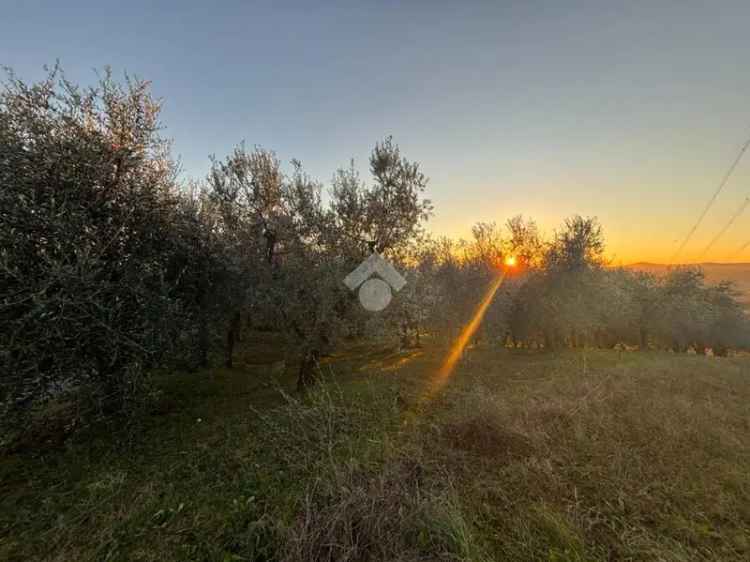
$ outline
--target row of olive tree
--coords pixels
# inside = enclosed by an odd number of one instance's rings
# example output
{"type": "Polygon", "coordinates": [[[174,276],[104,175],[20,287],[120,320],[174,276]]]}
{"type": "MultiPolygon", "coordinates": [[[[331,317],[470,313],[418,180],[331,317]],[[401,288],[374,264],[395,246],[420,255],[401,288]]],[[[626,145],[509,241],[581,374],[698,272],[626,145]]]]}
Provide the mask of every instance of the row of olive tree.
{"type": "Polygon", "coordinates": [[[729,348],[750,348],[750,322],[730,284],[708,285],[700,268],[675,267],[662,277],[626,269],[609,267],[604,257],[604,240],[601,227],[595,219],[576,216],[569,218],[548,242],[543,240],[534,222],[518,217],[509,220],[504,231],[493,224],[476,224],[471,241],[425,240],[400,262],[410,280],[410,285],[391,313],[402,334],[402,346],[418,343],[420,334],[428,333],[451,340],[473,315],[476,306],[495,277],[505,270],[506,278],[486,312],[482,324],[475,337],[508,345],[547,348],[591,346],[610,347],[620,344],[684,351],[691,348],[700,353],[711,347],[717,354],[725,354],[729,348]],[[516,258],[515,267],[506,267],[503,262],[508,255],[516,258]]]}
{"type": "Polygon", "coordinates": [[[511,333],[517,341],[540,343],[550,349],[562,346],[578,347],[584,345],[611,347],[619,343],[647,349],[652,347],[682,351],[692,348],[701,353],[711,347],[717,354],[726,354],[729,348],[749,347],[750,343],[750,324],[746,313],[730,284],[708,285],[699,267],[674,267],[662,278],[638,271],[608,267],[603,257],[604,245],[601,227],[595,219],[574,217],[566,221],[542,254],[540,267],[531,271],[514,304],[511,322],[511,333]]]}
{"type": "Polygon", "coordinates": [[[158,366],[206,367],[217,353],[230,368],[243,325],[262,325],[281,332],[298,355],[300,389],[314,381],[320,356],[333,348],[340,336],[360,337],[375,329],[397,336],[402,346],[418,345],[424,333],[454,339],[511,254],[518,259],[485,314],[476,339],[552,349],[562,346],[632,344],[698,350],[748,346],[748,320],[729,285],[707,286],[700,270],[674,269],[663,279],[605,266],[602,229],[594,219],[571,217],[550,241],[543,240],[534,222],[516,216],[502,229],[491,223],[476,224],[470,242],[428,238],[421,226],[432,208],[423,195],[427,182],[418,165],[405,159],[389,137],[375,146],[370,159],[371,183],[364,181],[352,165],[336,172],[326,199],[322,185],[308,177],[297,160],[286,171],[272,151],[240,146],[224,159],[213,159],[206,180],[181,185],[168,142],[160,136],[159,107],[145,82],[128,79],[120,85],[107,73],[95,87],[83,89],[69,83],[56,69],[41,83],[29,85],[10,74],[0,95],[0,415],[3,427],[19,428],[54,401],[69,406],[70,424],[106,410],[131,410],[148,391],[147,374],[158,366]],[[374,250],[383,253],[407,276],[407,284],[382,315],[366,314],[341,280],[374,250]]]}
{"type": "Polygon", "coordinates": [[[231,364],[234,330],[241,325],[240,315],[271,319],[272,325],[286,335],[290,345],[299,351],[300,365],[298,387],[305,387],[313,381],[319,358],[343,335],[359,332],[366,320],[354,294],[342,283],[346,275],[374,250],[389,256],[403,251],[421,233],[420,224],[430,213],[430,203],[422,197],[427,181],[417,165],[403,158],[398,147],[388,138],[375,146],[370,159],[370,169],[374,182],[369,187],[353,168],[339,170],[334,177],[327,204],[322,203],[322,187],[305,175],[299,162],[294,161],[291,174],[284,174],[274,154],[259,148],[249,151],[241,146],[224,161],[214,161],[205,196],[217,204],[222,234],[231,241],[233,259],[242,273],[237,279],[226,311],[231,320],[227,338],[227,364],[231,364]]]}
{"type": "Polygon", "coordinates": [[[220,351],[229,367],[243,323],[258,320],[283,331],[300,355],[299,387],[314,381],[318,358],[342,335],[365,323],[355,297],[341,281],[372,250],[395,255],[419,235],[431,205],[422,197],[427,181],[417,165],[405,159],[389,137],[375,146],[370,161],[372,185],[366,184],[352,167],[336,172],[328,203],[323,203],[322,186],[309,178],[296,160],[287,173],[271,151],[239,147],[224,160],[214,159],[206,180],[182,186],[167,141],[160,136],[159,105],[150,95],[148,83],[128,79],[121,85],[107,72],[95,87],[80,89],[54,69],[44,81],[29,85],[9,74],[0,95],[0,412],[3,429],[18,428],[47,411],[50,400],[67,405],[71,424],[108,410],[129,410],[147,393],[147,372],[164,365],[207,366],[214,352],[220,351]]]}

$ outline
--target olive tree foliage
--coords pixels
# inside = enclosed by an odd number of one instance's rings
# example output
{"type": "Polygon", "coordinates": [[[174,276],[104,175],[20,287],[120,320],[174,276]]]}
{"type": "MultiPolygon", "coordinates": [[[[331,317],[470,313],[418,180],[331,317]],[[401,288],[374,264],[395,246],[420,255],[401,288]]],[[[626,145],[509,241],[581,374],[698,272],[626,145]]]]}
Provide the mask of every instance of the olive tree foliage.
{"type": "Polygon", "coordinates": [[[716,285],[707,287],[706,300],[708,304],[710,328],[705,342],[696,342],[696,349],[705,351],[704,344],[712,348],[715,355],[723,356],[728,354],[729,349],[750,349],[750,315],[738,299],[740,295],[731,283],[723,282],[716,285]]]}
{"type": "Polygon", "coordinates": [[[180,273],[180,296],[187,303],[186,311],[189,315],[189,322],[184,322],[178,334],[179,349],[178,366],[191,370],[210,366],[210,354],[214,349],[223,348],[225,362],[231,367],[232,350],[240,329],[232,304],[236,302],[247,268],[241,254],[237,253],[237,240],[227,232],[221,205],[214,199],[204,185],[192,181],[180,199],[180,204],[190,219],[189,238],[184,246],[188,254],[180,273]]]}
{"type": "Polygon", "coordinates": [[[540,269],[544,257],[545,245],[536,223],[531,219],[525,218],[521,215],[517,215],[506,222],[506,229],[508,233],[507,240],[507,254],[516,258],[518,267],[523,271],[534,271],[540,269]]]}
{"type": "Polygon", "coordinates": [[[213,297],[225,325],[222,331],[225,344],[225,366],[232,367],[235,343],[240,339],[243,315],[247,324],[268,322],[269,294],[267,288],[270,283],[272,268],[284,239],[289,237],[292,218],[285,177],[281,170],[279,161],[272,152],[256,147],[250,152],[241,144],[224,162],[213,159],[205,190],[206,196],[217,212],[217,231],[227,250],[226,262],[229,267],[228,285],[213,297]]]}
{"type": "Polygon", "coordinates": [[[422,228],[432,209],[424,194],[427,181],[418,164],[406,159],[390,137],[376,144],[369,159],[369,180],[363,179],[352,163],[334,174],[328,193],[293,160],[287,170],[271,150],[240,146],[223,160],[213,159],[206,181],[181,187],[167,141],[160,136],[159,103],[150,96],[148,83],[130,78],[118,84],[107,71],[94,87],[78,88],[55,68],[44,81],[29,85],[9,73],[0,96],[0,423],[18,428],[42,412],[51,400],[68,407],[70,425],[96,412],[129,410],[145,394],[148,371],[157,366],[207,367],[214,349],[220,349],[229,368],[244,324],[280,330],[298,356],[300,389],[315,382],[320,357],[334,348],[340,336],[360,337],[377,325],[404,347],[419,345],[425,333],[452,340],[471,317],[510,254],[518,258],[486,313],[476,339],[519,346],[610,345],[620,342],[649,346],[718,351],[750,346],[749,320],[730,285],[707,285],[701,271],[676,268],[663,278],[607,267],[601,226],[594,218],[570,217],[548,242],[543,239],[535,223],[519,215],[502,226],[478,222],[469,241],[429,238],[422,228]],[[382,253],[408,280],[384,313],[366,313],[342,280],[373,251],[382,253]]]}
{"type": "Polygon", "coordinates": [[[436,240],[427,239],[411,252],[408,257],[397,262],[408,283],[388,310],[392,321],[392,330],[399,333],[401,347],[412,347],[420,341],[423,331],[442,340],[449,341],[456,337],[461,328],[469,318],[471,310],[476,304],[476,299],[481,297],[476,269],[463,260],[468,243],[462,240],[456,241],[443,237],[436,240]]]}
{"type": "MultiPolygon", "coordinates": [[[[486,295],[493,282],[505,268],[504,261],[509,252],[508,243],[501,228],[494,222],[487,223],[479,222],[472,227],[472,238],[467,242],[462,244],[462,284],[466,291],[467,299],[461,299],[459,316],[463,325],[470,321],[475,313],[478,304],[486,295]]],[[[494,295],[484,315],[481,326],[474,336],[474,342],[478,343],[483,340],[497,340],[504,336],[507,331],[508,315],[511,303],[509,290],[512,283],[510,276],[506,276],[504,283],[494,295]]]]}
{"type": "Polygon", "coordinates": [[[292,170],[284,173],[274,153],[258,148],[250,153],[241,146],[222,163],[215,161],[209,180],[211,196],[221,206],[224,231],[237,239],[236,249],[245,270],[234,308],[272,318],[275,326],[284,332],[299,355],[300,367],[298,385],[301,389],[314,382],[320,357],[333,346],[341,335],[354,332],[366,321],[355,295],[342,283],[345,276],[373,251],[395,255],[421,233],[420,225],[429,215],[432,206],[422,195],[428,182],[418,165],[406,160],[390,137],[375,145],[370,158],[371,186],[366,184],[352,165],[335,173],[327,204],[323,201],[321,185],[307,177],[299,161],[292,161],[292,170]]]}
{"type": "Polygon", "coordinates": [[[419,252],[414,252],[413,265],[404,267],[408,275],[416,276],[417,286],[406,294],[416,293],[413,307],[424,309],[420,315],[424,329],[444,340],[453,340],[476,313],[477,307],[499,276],[505,272],[504,282],[494,296],[484,314],[480,329],[475,334],[474,341],[505,341],[509,330],[510,313],[514,296],[537,257],[532,247],[538,244],[538,236],[534,223],[517,216],[507,223],[505,231],[495,223],[477,223],[472,229],[472,239],[455,241],[445,238],[424,241],[419,252]],[[524,263],[523,273],[507,268],[503,263],[510,254],[524,263]]]}
{"type": "Polygon", "coordinates": [[[30,413],[52,398],[88,396],[87,405],[119,406],[139,392],[145,367],[156,365],[170,353],[186,319],[190,317],[190,268],[198,227],[194,210],[184,204],[175,189],[176,166],[169,156],[169,144],[159,136],[159,103],[150,96],[148,82],[130,79],[119,85],[107,71],[95,87],[81,89],[68,81],[54,68],[45,80],[29,86],[9,72],[0,97],[0,372],[0,406],[4,420],[30,413]]]}
{"type": "Polygon", "coordinates": [[[542,246],[536,225],[520,216],[509,220],[504,229],[495,223],[477,223],[472,229],[472,237],[468,240],[453,240],[446,237],[434,238],[422,235],[395,257],[395,263],[407,279],[408,283],[388,310],[391,333],[398,333],[400,346],[406,348],[420,344],[422,335],[426,334],[447,342],[452,341],[476,313],[477,307],[499,276],[505,274],[504,281],[485,312],[480,328],[475,334],[474,341],[498,342],[507,340],[512,306],[516,294],[530,272],[540,260],[542,246]],[[505,258],[512,254],[524,267],[508,268],[504,265],[505,258]]]}
{"type": "Polygon", "coordinates": [[[441,241],[432,239],[429,235],[421,235],[411,240],[409,244],[393,252],[390,257],[393,264],[406,280],[406,284],[383,314],[383,335],[398,335],[399,346],[402,350],[422,347],[422,335],[435,332],[441,320],[441,312],[445,305],[445,295],[442,291],[438,279],[441,268],[440,253],[439,249],[441,241]]]}
{"type": "Polygon", "coordinates": [[[737,299],[737,295],[730,284],[707,285],[702,270],[694,267],[676,267],[661,278],[643,272],[608,267],[603,257],[604,243],[602,230],[596,219],[575,216],[568,219],[547,245],[538,267],[532,267],[514,300],[510,322],[513,340],[522,345],[537,345],[548,349],[585,346],[612,347],[620,343],[647,349],[653,347],[683,351],[691,348],[700,353],[711,347],[715,353],[724,354],[731,348],[747,347],[750,334],[748,316],[737,299]]]}
{"type": "Polygon", "coordinates": [[[566,220],[563,226],[535,260],[539,265],[531,268],[527,281],[519,291],[513,307],[511,329],[514,341],[532,340],[550,349],[567,342],[573,346],[578,345],[580,336],[598,330],[600,315],[598,310],[601,301],[596,280],[604,265],[603,256],[604,246],[601,228],[595,219],[574,216],[566,220]]]}
{"type": "Polygon", "coordinates": [[[658,301],[655,306],[653,329],[654,339],[659,346],[681,351],[691,348],[700,353],[711,347],[718,355],[724,355],[731,348],[746,347],[750,338],[750,324],[731,284],[706,285],[703,271],[696,267],[678,267],[669,271],[660,284],[658,301]]]}
{"type": "Polygon", "coordinates": [[[374,250],[388,257],[394,256],[421,232],[421,224],[429,215],[432,205],[422,196],[428,182],[416,163],[412,163],[402,156],[397,145],[389,137],[374,146],[370,159],[371,185],[365,184],[353,168],[338,171],[334,177],[329,203],[324,205],[320,196],[321,187],[308,179],[299,168],[295,170],[287,189],[290,213],[290,235],[285,244],[287,254],[278,270],[279,284],[278,299],[286,330],[301,353],[298,387],[303,388],[315,381],[318,360],[325,349],[333,345],[342,334],[350,333],[354,324],[361,321],[363,312],[355,295],[343,283],[343,278],[374,250]]]}
{"type": "Polygon", "coordinates": [[[127,78],[121,85],[107,71],[96,86],[84,89],[73,85],[55,68],[44,82],[28,85],[10,74],[0,97],[0,261],[0,403],[3,422],[20,423],[43,410],[50,400],[71,406],[71,425],[93,412],[128,409],[143,394],[148,371],[159,366],[206,367],[212,350],[221,347],[226,365],[231,367],[235,342],[240,338],[243,321],[283,330],[300,357],[299,386],[304,387],[314,381],[319,356],[332,348],[340,334],[360,333],[368,318],[342,279],[374,250],[394,260],[422,234],[421,225],[432,209],[423,195],[427,182],[418,165],[406,159],[390,138],[376,144],[370,159],[371,185],[364,182],[353,168],[337,171],[326,204],[320,184],[310,179],[296,160],[286,172],[272,151],[239,147],[223,161],[213,159],[208,178],[185,189],[177,181],[177,167],[170,157],[169,144],[159,135],[159,104],[150,96],[148,83],[127,78]]]}
{"type": "Polygon", "coordinates": [[[339,244],[346,245],[345,251],[355,254],[373,252],[387,253],[398,249],[420,234],[420,226],[429,216],[432,210],[431,202],[422,196],[428,181],[421,171],[418,163],[411,162],[402,156],[400,150],[391,137],[386,137],[383,141],[376,144],[370,156],[369,166],[374,185],[367,187],[352,163],[347,169],[338,169],[333,179],[330,210],[334,221],[339,244]]]}
{"type": "Polygon", "coordinates": [[[375,145],[370,157],[371,185],[366,185],[350,165],[349,170],[340,170],[335,174],[328,206],[322,206],[320,198],[305,196],[311,191],[305,178],[298,173],[294,182],[297,205],[297,237],[291,249],[296,263],[303,266],[297,270],[286,267],[285,283],[292,289],[283,292],[283,298],[291,298],[291,305],[296,306],[299,313],[288,315],[287,324],[303,355],[298,382],[302,388],[314,380],[316,363],[324,347],[333,345],[341,335],[351,331],[353,324],[362,322],[363,311],[356,297],[343,283],[343,278],[373,251],[381,252],[387,259],[396,259],[397,255],[421,234],[421,224],[431,213],[431,203],[422,196],[428,182],[417,164],[403,157],[398,146],[388,137],[375,145]]]}

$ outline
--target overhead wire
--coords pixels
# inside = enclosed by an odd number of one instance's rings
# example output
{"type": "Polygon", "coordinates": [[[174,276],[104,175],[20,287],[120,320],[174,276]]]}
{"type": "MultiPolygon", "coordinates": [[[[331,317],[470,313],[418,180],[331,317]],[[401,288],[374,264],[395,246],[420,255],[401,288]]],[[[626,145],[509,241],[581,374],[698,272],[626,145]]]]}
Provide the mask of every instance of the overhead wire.
{"type": "Polygon", "coordinates": [[[726,185],[740,161],[750,145],[750,137],[741,147],[739,152],[706,205],[695,222],[670,260],[672,265],[682,252],[689,242],[714,204],[716,200],[726,185]]]}
{"type": "Polygon", "coordinates": [[[744,244],[730,257],[730,261],[731,261],[741,256],[744,251],[749,248],[750,248],[750,240],[749,240],[744,244]]]}
{"type": "Polygon", "coordinates": [[[708,252],[729,229],[734,223],[743,213],[750,203],[750,197],[747,197],[725,225],[714,237],[704,249],[701,256],[705,256],[708,252]]]}

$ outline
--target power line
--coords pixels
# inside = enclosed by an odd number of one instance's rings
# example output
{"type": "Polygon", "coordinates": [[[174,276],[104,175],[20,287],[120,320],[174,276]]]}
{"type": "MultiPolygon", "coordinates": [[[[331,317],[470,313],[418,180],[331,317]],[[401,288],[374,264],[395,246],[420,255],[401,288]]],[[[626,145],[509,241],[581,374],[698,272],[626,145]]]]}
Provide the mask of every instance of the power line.
{"type": "Polygon", "coordinates": [[[709,243],[703,251],[701,256],[705,256],[708,252],[714,245],[726,232],[732,225],[742,214],[750,203],[750,196],[743,201],[743,202],[727,223],[721,230],[709,243]]]}
{"type": "Polygon", "coordinates": [[[750,248],[750,240],[747,242],[736,251],[731,257],[732,260],[740,256],[746,249],[750,248]]]}
{"type": "Polygon", "coordinates": [[[717,198],[723,189],[746,151],[750,145],[750,137],[741,148],[737,156],[723,178],[696,222],[690,230],[675,253],[670,260],[670,264],[674,262],[681,253],[692,237],[715,202],[717,198]]]}

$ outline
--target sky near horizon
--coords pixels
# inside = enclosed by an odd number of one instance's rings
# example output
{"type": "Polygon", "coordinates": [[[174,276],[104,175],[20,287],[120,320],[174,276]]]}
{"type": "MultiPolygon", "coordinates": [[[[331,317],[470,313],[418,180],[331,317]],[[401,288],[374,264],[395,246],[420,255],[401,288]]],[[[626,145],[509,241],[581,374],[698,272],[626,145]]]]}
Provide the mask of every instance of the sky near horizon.
{"type": "MultiPolygon", "coordinates": [[[[274,149],[282,161],[299,158],[310,175],[328,185],[335,169],[352,159],[366,178],[368,153],[376,141],[391,134],[409,159],[419,161],[430,180],[428,192],[436,211],[428,226],[432,233],[466,237],[477,220],[502,222],[517,213],[533,218],[548,235],[571,213],[598,217],[604,226],[610,258],[617,264],[638,261],[667,262],[698,217],[750,133],[750,5],[749,1],[515,2],[372,1],[326,2],[51,2],[6,0],[0,13],[0,61],[28,82],[44,76],[43,66],[59,60],[68,77],[86,85],[104,65],[153,81],[153,92],[164,100],[162,119],[187,177],[205,177],[211,153],[223,158],[239,141],[274,149]]],[[[750,239],[750,209],[746,210],[707,255],[703,250],[750,194],[750,150],[685,250],[681,261],[750,261],[750,247],[740,254],[736,251],[750,239]]]]}

